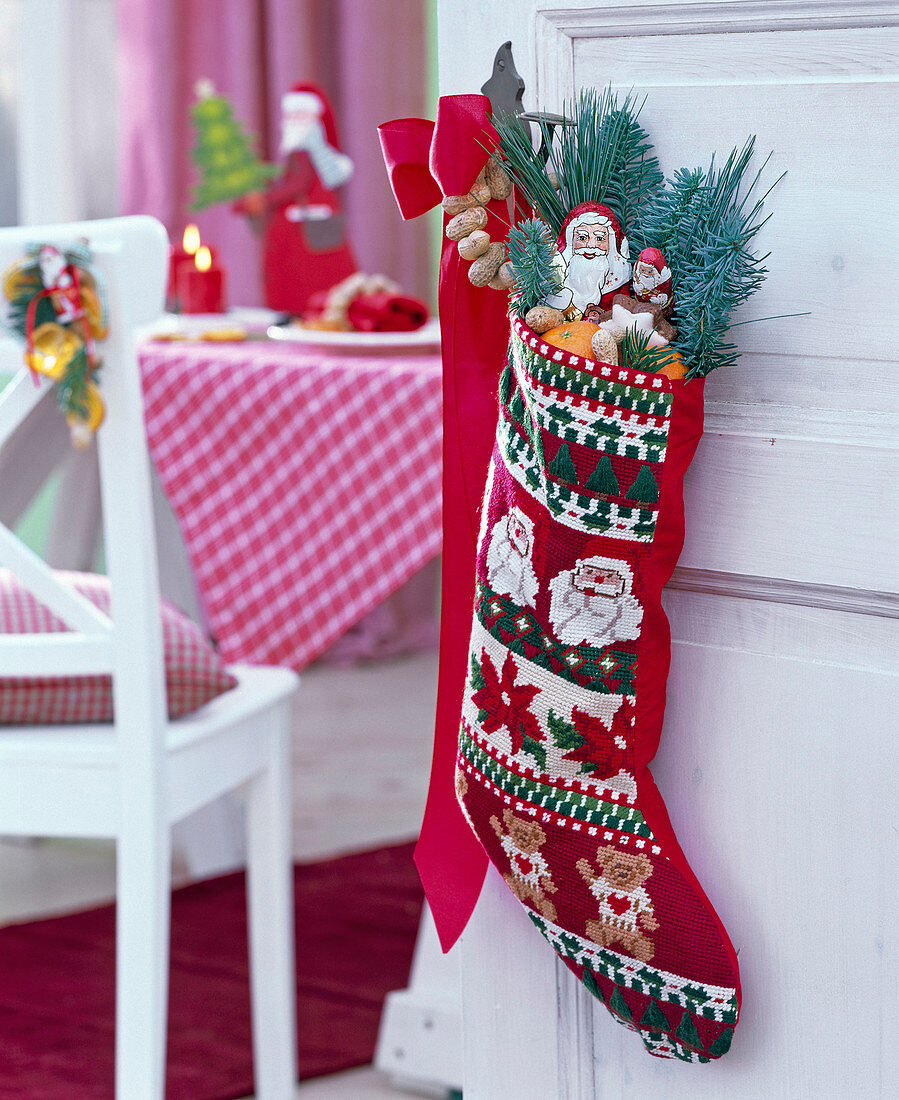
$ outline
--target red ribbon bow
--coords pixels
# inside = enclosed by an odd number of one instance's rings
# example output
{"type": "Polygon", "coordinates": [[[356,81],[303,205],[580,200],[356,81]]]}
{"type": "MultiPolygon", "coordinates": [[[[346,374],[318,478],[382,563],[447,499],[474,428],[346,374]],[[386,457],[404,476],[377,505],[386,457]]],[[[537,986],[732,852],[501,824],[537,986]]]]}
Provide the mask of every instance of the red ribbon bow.
{"type": "MultiPolygon", "coordinates": [[[[415,858],[444,951],[449,949],[464,929],[478,898],[487,866],[487,856],[465,820],[454,794],[454,769],[474,598],[474,579],[479,510],[495,433],[497,386],[508,338],[507,297],[492,290],[472,287],[455,243],[444,238],[439,281],[439,312],[442,335],[444,427],[443,456],[443,524],[442,603],[437,714],[430,790],[415,858]]],[[[435,123],[420,119],[399,119],[379,126],[379,136],[394,195],[404,219],[416,217],[441,202],[443,196],[468,193],[498,138],[490,120],[490,101],[478,94],[441,97],[435,123]]],[[[486,229],[496,241],[504,240],[508,218],[506,202],[490,202],[486,229]]]]}

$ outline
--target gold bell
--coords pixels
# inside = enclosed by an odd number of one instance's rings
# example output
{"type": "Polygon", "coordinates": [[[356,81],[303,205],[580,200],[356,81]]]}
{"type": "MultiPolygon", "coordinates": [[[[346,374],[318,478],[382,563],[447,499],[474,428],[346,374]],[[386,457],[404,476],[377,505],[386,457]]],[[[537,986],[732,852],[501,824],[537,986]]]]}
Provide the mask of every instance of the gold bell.
{"type": "Polygon", "coordinates": [[[69,425],[72,444],[78,449],[83,449],[90,445],[95,433],[102,423],[105,417],[105,403],[97,386],[93,381],[88,381],[87,386],[85,405],[86,419],[73,412],[66,414],[66,419],[69,425]]]}
{"type": "Polygon", "coordinates": [[[84,346],[83,340],[77,333],[54,322],[47,322],[35,328],[32,338],[33,350],[25,355],[26,365],[31,369],[57,382],[61,379],[67,367],[84,346]]]}

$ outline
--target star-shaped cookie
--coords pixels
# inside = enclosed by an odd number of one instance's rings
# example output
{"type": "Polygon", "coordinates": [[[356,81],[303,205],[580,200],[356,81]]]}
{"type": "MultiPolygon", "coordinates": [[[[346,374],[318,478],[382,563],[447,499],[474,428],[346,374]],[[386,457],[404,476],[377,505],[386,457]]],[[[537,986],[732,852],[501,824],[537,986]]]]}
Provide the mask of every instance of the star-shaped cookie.
{"type": "Polygon", "coordinates": [[[623,339],[625,331],[629,329],[645,334],[648,338],[650,348],[665,346],[676,336],[677,330],[661,317],[661,307],[654,303],[642,303],[623,294],[619,294],[613,298],[611,311],[601,311],[599,323],[601,328],[610,333],[618,344],[623,339]]]}

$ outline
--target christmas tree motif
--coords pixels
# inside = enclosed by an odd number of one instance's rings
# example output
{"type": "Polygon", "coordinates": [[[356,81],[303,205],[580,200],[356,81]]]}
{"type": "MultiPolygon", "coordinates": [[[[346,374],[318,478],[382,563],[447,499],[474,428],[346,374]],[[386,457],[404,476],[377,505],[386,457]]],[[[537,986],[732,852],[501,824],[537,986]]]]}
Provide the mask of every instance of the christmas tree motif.
{"type": "Polygon", "coordinates": [[[701,1051],[703,1050],[702,1044],[689,1010],[685,1010],[675,1033],[676,1038],[680,1040],[686,1045],[701,1051]]]}
{"type": "Polygon", "coordinates": [[[657,1001],[651,999],[647,1008],[640,1020],[640,1027],[653,1031],[660,1032],[667,1032],[670,1028],[670,1024],[668,1020],[657,1001]]]}
{"type": "Polygon", "coordinates": [[[715,1057],[719,1057],[727,1052],[730,1048],[733,1035],[733,1028],[726,1028],[711,1045],[708,1049],[708,1053],[715,1057]]]}
{"type": "Polygon", "coordinates": [[[513,379],[510,364],[507,362],[500,377],[498,388],[498,394],[501,405],[507,405],[511,394],[513,379]]]}
{"type": "Polygon", "coordinates": [[[548,467],[548,472],[569,484],[578,484],[577,473],[567,444],[563,443],[548,467]]]}
{"type": "Polygon", "coordinates": [[[616,985],[608,1004],[611,1010],[617,1015],[628,1022],[632,1022],[633,1019],[631,1011],[624,998],[620,987],[616,985]]]}
{"type": "Polygon", "coordinates": [[[216,203],[232,201],[254,191],[261,190],[280,171],[277,166],[264,163],[253,152],[250,135],[246,134],[234,116],[233,107],[226,97],[216,94],[212,81],[200,80],[195,87],[198,99],[191,110],[196,142],[191,156],[201,171],[201,180],[194,193],[192,210],[200,210],[216,203]]]}
{"type": "Polygon", "coordinates": [[[603,456],[599,461],[584,486],[589,490],[606,495],[616,496],[620,495],[620,488],[608,456],[603,456]]]}
{"type": "Polygon", "coordinates": [[[645,503],[652,503],[658,501],[659,491],[657,482],[648,466],[643,465],[634,481],[624,495],[629,499],[645,503]]]}

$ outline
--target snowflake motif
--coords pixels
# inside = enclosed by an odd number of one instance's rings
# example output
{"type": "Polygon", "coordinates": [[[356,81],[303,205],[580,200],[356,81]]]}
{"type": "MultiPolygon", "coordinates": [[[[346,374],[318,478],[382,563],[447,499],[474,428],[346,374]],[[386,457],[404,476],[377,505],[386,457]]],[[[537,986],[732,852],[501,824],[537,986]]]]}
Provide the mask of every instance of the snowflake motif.
{"type": "Polygon", "coordinates": [[[610,675],[620,667],[620,661],[610,653],[606,653],[598,663],[599,667],[606,675],[610,675]]]}
{"type": "Polygon", "coordinates": [[[498,598],[493,598],[487,602],[485,610],[485,616],[491,623],[502,615],[504,610],[502,602],[498,598]]]}
{"type": "Polygon", "coordinates": [[[511,654],[507,651],[501,677],[484,649],[481,660],[481,672],[486,686],[472,694],[472,701],[479,710],[488,712],[481,723],[484,732],[489,734],[505,727],[511,736],[513,755],[519,751],[525,736],[537,741],[546,740],[535,716],[530,709],[530,703],[539,692],[539,688],[527,685],[516,686],[517,669],[511,654]]]}

